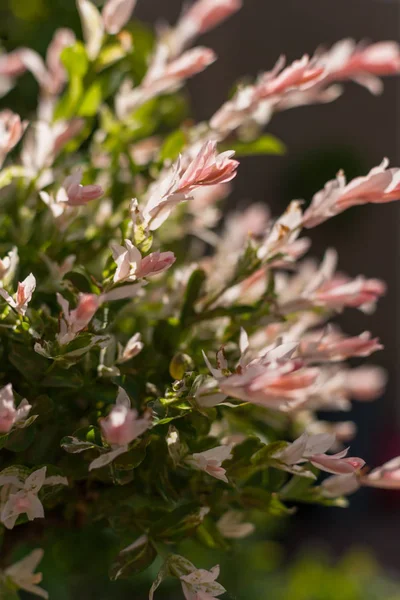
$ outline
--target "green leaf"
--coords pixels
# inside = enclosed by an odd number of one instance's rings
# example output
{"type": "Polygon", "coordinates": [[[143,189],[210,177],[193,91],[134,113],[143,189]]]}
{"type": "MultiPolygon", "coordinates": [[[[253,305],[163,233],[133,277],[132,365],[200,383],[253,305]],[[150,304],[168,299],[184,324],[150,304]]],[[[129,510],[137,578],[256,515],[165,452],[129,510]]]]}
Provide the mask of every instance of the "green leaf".
{"type": "Polygon", "coordinates": [[[77,113],[79,116],[88,117],[96,115],[99,107],[102,101],[102,90],[101,85],[99,81],[95,81],[84,93],[79,106],[77,113]]]}
{"type": "Polygon", "coordinates": [[[188,282],[184,297],[182,310],[180,319],[182,324],[186,324],[188,320],[196,314],[194,306],[199,298],[206,278],[205,272],[201,269],[196,269],[192,274],[188,282]]]}
{"type": "Polygon", "coordinates": [[[216,549],[221,549],[225,550],[229,549],[229,545],[223,537],[219,531],[214,521],[210,518],[206,517],[201,525],[197,529],[196,533],[197,537],[201,543],[205,546],[209,548],[216,549]]]}
{"type": "Polygon", "coordinates": [[[96,66],[98,69],[102,69],[120,60],[126,56],[126,51],[120,43],[114,42],[102,48],[96,62],[96,66]]]}
{"type": "Polygon", "coordinates": [[[1,600],[19,600],[19,596],[12,581],[8,578],[4,577],[0,575],[0,596],[1,600]]]}
{"type": "Polygon", "coordinates": [[[165,579],[171,575],[169,568],[168,558],[163,564],[156,577],[151,587],[149,594],[149,600],[153,600],[154,598],[154,594],[155,592],[164,580],[165,579]]]}
{"type": "Polygon", "coordinates": [[[167,320],[159,320],[154,330],[153,337],[154,343],[157,350],[166,356],[170,356],[176,347],[178,343],[179,334],[179,330],[175,321],[171,319],[167,320]]]}
{"type": "Polygon", "coordinates": [[[179,507],[163,517],[151,526],[150,533],[151,536],[166,541],[176,540],[182,537],[186,537],[190,532],[194,532],[202,522],[204,517],[201,514],[200,509],[197,503],[194,502],[187,505],[179,507]]]}
{"type": "Polygon", "coordinates": [[[268,512],[273,516],[281,517],[282,516],[291,515],[296,512],[296,508],[289,508],[284,505],[280,500],[278,494],[272,493],[271,497],[271,501],[268,507],[268,512]]]}
{"type": "Polygon", "coordinates": [[[343,497],[333,498],[327,498],[322,495],[321,489],[319,486],[315,487],[313,486],[314,480],[307,478],[294,476],[279,493],[280,497],[284,500],[317,504],[328,506],[347,507],[348,503],[347,499],[343,497]]]}
{"type": "Polygon", "coordinates": [[[30,473],[30,469],[29,468],[22,465],[13,465],[4,469],[0,472],[0,476],[11,476],[16,477],[23,481],[28,477],[30,473]]]}
{"type": "Polygon", "coordinates": [[[236,266],[235,272],[233,276],[231,284],[233,285],[242,281],[251,275],[260,268],[262,263],[258,256],[258,250],[255,244],[254,244],[250,238],[244,251],[240,257],[236,266]]]}
{"type": "Polygon", "coordinates": [[[5,448],[13,452],[21,452],[27,449],[33,442],[35,438],[36,432],[36,427],[30,427],[26,429],[16,429],[10,433],[8,439],[5,444],[5,448]]]}
{"type": "Polygon", "coordinates": [[[283,155],[286,151],[286,147],[283,142],[274,136],[269,134],[266,134],[255,140],[247,142],[245,141],[239,141],[229,145],[228,149],[235,150],[238,157],[245,156],[264,155],[268,154],[283,155]]]}
{"type": "Polygon", "coordinates": [[[37,384],[40,378],[48,368],[48,360],[33,352],[30,345],[16,344],[11,344],[11,351],[9,355],[9,360],[22,376],[25,379],[29,382],[37,384]]]}
{"type": "Polygon", "coordinates": [[[161,149],[159,159],[162,163],[167,160],[174,161],[179,155],[185,146],[187,142],[186,136],[182,130],[177,130],[170,134],[166,139],[161,149]]]}
{"type": "Polygon", "coordinates": [[[56,106],[55,111],[54,119],[59,120],[65,118],[72,118],[75,114],[84,90],[82,80],[79,76],[73,75],[70,80],[68,88],[56,106]]]}
{"type": "Polygon", "coordinates": [[[114,581],[121,578],[125,578],[143,571],[149,567],[154,561],[157,556],[157,553],[152,544],[147,541],[146,543],[130,551],[124,551],[119,554],[116,560],[111,567],[110,572],[110,578],[114,581]]]}
{"type": "Polygon", "coordinates": [[[288,445],[287,442],[278,441],[270,444],[266,445],[253,455],[251,459],[251,463],[255,466],[260,467],[266,467],[270,465],[272,458],[272,462],[276,462],[276,459],[274,459],[274,455],[281,450],[282,450],[288,445]]]}
{"type": "Polygon", "coordinates": [[[0,171],[0,189],[12,183],[13,179],[25,177],[26,175],[25,168],[20,166],[11,166],[0,171]]]}
{"type": "Polygon", "coordinates": [[[281,502],[278,495],[256,487],[246,487],[241,490],[240,499],[244,508],[251,509],[257,509],[273,516],[281,517],[292,514],[295,510],[287,507],[281,502]]]}
{"type": "Polygon", "coordinates": [[[250,509],[254,508],[263,511],[268,511],[269,506],[271,502],[272,497],[271,493],[265,490],[255,487],[246,487],[241,490],[240,496],[240,500],[244,508],[250,509]]]}
{"type": "Polygon", "coordinates": [[[103,449],[101,435],[99,428],[92,426],[80,429],[73,434],[73,436],[66,436],[61,440],[60,444],[63,449],[70,453],[79,453],[94,448],[98,449],[99,448],[103,449]]]}
{"type": "Polygon", "coordinates": [[[66,48],[61,52],[60,58],[70,77],[75,76],[81,79],[86,75],[89,66],[89,62],[84,44],[80,41],[77,41],[74,45],[66,48]]]}
{"type": "Polygon", "coordinates": [[[114,462],[116,469],[123,471],[130,471],[138,467],[142,463],[146,456],[146,448],[150,441],[150,437],[146,440],[142,441],[134,447],[127,452],[117,458],[114,462]]]}
{"type": "Polygon", "coordinates": [[[0,435],[0,449],[4,447],[8,439],[9,435],[10,434],[3,434],[5,435],[0,435]]]}
{"type": "Polygon", "coordinates": [[[253,475],[256,470],[251,462],[251,457],[261,448],[261,441],[256,437],[249,437],[243,442],[234,447],[232,453],[232,459],[226,462],[226,468],[229,478],[240,479],[247,479],[253,475]]]}

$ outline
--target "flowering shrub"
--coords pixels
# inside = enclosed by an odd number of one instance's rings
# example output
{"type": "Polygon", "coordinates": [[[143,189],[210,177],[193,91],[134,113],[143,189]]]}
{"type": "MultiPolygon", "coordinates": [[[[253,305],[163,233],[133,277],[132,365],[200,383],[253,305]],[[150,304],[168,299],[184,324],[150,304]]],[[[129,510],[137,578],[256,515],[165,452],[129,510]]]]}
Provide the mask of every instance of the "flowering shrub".
{"type": "MultiPolygon", "coordinates": [[[[365,176],[346,183],[343,172],[317,193],[305,210],[294,200],[282,216],[273,221],[262,204],[231,214],[220,228],[219,202],[228,195],[240,163],[233,156],[280,152],[283,144],[262,130],[276,112],[303,105],[334,100],[343,91],[339,82],[352,80],[379,94],[383,76],[400,72],[400,49],[395,42],[355,45],[350,39],[286,66],[283,58],[254,82],[240,87],[207,123],[194,124],[188,118],[182,84],[216,60],[212,49],[191,46],[198,36],[240,9],[240,0],[199,0],[186,10],[175,28],[162,28],[154,38],[142,26],[129,24],[135,0],[107,0],[101,13],[90,0],[78,0],[84,43],[67,29],[57,29],[45,59],[26,47],[0,56],[0,89],[9,91],[23,72],[30,71],[39,83],[38,114],[25,121],[8,109],[0,114],[1,287],[0,504],[5,549],[18,544],[15,529],[40,538],[35,519],[78,528],[90,523],[113,533],[120,549],[109,569],[112,580],[144,571],[159,555],[164,562],[149,594],[152,599],[165,577],[176,577],[187,600],[206,600],[224,595],[218,568],[200,569],[178,553],[181,540],[191,537],[208,547],[226,549],[237,539],[252,534],[254,511],[277,517],[290,513],[297,501],[344,506],[346,496],[362,486],[400,488],[400,457],[369,472],[361,458],[349,456],[345,445],[355,433],[352,422],[330,423],[317,418],[321,410],[348,410],[351,400],[368,401],[382,394],[386,374],[378,367],[348,368],[347,358],[368,356],[383,347],[368,331],[349,338],[327,321],[348,306],[369,313],[386,290],[383,281],[361,277],[351,278],[337,271],[337,254],[329,249],[321,265],[302,259],[310,244],[300,233],[355,205],[400,200],[400,169],[389,168],[386,159],[365,176]]],[[[0,583],[4,597],[15,598],[20,589],[48,598],[35,571],[43,552],[39,549],[10,567],[7,552],[0,583]]]]}

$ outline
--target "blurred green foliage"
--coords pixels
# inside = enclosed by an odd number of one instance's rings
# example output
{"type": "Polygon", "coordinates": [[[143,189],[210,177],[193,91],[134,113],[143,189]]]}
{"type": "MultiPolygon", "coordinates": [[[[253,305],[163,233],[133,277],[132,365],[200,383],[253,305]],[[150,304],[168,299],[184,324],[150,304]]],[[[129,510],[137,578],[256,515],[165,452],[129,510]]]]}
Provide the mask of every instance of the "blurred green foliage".
{"type": "MultiPolygon", "coordinates": [[[[0,0],[0,49],[9,52],[20,46],[33,48],[44,55],[54,32],[57,27],[71,27],[81,38],[79,17],[76,8],[75,0],[0,0]]],[[[25,116],[36,108],[37,98],[37,84],[32,76],[28,73],[19,79],[18,87],[0,100],[0,108],[12,107],[15,112],[25,116]]]]}
{"type": "MultiPolygon", "coordinates": [[[[229,600],[400,600],[399,583],[384,575],[376,561],[362,549],[353,549],[340,559],[334,559],[322,547],[310,548],[303,551],[289,564],[281,546],[275,542],[249,540],[234,548],[228,556],[209,550],[200,550],[191,543],[183,543],[185,554],[199,563],[210,566],[217,562],[221,564],[221,582],[229,588],[231,595],[225,596],[229,600]]],[[[48,531],[44,536],[45,555],[39,569],[44,573],[44,583],[51,599],[60,600],[147,600],[149,588],[160,566],[160,560],[133,581],[125,580],[110,582],[107,572],[108,565],[116,550],[118,542],[113,533],[92,525],[85,532],[68,530],[54,532],[48,531]]],[[[166,580],[156,595],[160,600],[175,600],[182,594],[177,580],[166,580]]],[[[16,559],[22,557],[32,548],[28,544],[19,547],[16,559]]],[[[21,600],[34,600],[33,596],[20,592],[21,600]]]]}

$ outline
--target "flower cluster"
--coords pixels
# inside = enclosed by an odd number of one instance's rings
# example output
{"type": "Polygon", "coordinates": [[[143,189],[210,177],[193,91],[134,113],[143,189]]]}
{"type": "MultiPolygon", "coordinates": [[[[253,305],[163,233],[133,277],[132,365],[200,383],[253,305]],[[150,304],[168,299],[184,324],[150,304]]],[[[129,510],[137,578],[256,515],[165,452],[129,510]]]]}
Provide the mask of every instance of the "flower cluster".
{"type": "MultiPolygon", "coordinates": [[[[76,0],[82,26],[82,40],[68,29],[57,29],[44,58],[24,47],[0,56],[0,89],[5,95],[25,72],[35,76],[39,87],[38,112],[29,121],[7,109],[0,113],[0,225],[2,236],[0,267],[0,331],[2,358],[0,401],[0,522],[10,549],[26,534],[31,542],[40,531],[29,523],[36,519],[70,527],[92,525],[112,532],[121,545],[109,572],[113,580],[146,569],[160,554],[165,561],[150,591],[150,600],[166,577],[175,578],[187,600],[211,600],[224,594],[218,568],[198,569],[179,553],[182,540],[190,536],[209,547],[229,548],[238,539],[253,534],[258,510],[275,518],[292,513],[286,503],[311,502],[341,507],[360,486],[400,489],[400,457],[370,471],[362,458],[352,457],[347,446],[356,429],[349,420],[330,422],[322,418],[324,410],[348,411],[353,401],[370,401],[384,394],[386,372],[373,365],[351,368],[346,360],[370,356],[384,347],[368,330],[350,337],[329,321],[346,308],[372,312],[387,287],[378,279],[346,275],[337,269],[338,255],[329,248],[320,264],[304,257],[311,244],[301,233],[356,205],[400,200],[400,169],[390,168],[386,159],[364,176],[347,182],[342,172],[304,206],[296,199],[275,221],[262,203],[228,215],[223,222],[220,203],[230,192],[243,153],[282,151],[282,143],[262,131],[276,112],[302,105],[334,100],[342,91],[341,83],[351,79],[376,94],[382,90],[382,77],[400,72],[400,47],[394,42],[367,44],[345,40],[285,66],[284,58],[254,81],[241,87],[206,123],[189,122],[183,84],[217,59],[212,49],[193,45],[198,37],[241,9],[241,0],[197,0],[183,12],[175,27],[161,27],[155,36],[142,28],[136,38],[131,20],[136,0],[106,0],[101,11],[92,0],[76,0]]],[[[35,569],[43,553],[39,549],[0,573],[0,597],[19,588],[47,599],[35,569]]]]}

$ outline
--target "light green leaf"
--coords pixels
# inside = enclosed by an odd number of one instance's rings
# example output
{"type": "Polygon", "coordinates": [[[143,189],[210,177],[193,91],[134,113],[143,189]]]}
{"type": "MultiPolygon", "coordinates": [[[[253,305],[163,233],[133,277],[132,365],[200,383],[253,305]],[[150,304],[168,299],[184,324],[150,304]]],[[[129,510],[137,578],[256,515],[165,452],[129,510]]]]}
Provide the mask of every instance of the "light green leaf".
{"type": "Polygon", "coordinates": [[[86,75],[89,64],[87,53],[85,48],[82,42],[77,41],[74,45],[66,48],[61,52],[61,60],[67,71],[70,77],[75,76],[81,79],[86,75]]]}
{"type": "Polygon", "coordinates": [[[282,141],[272,135],[268,134],[262,136],[256,140],[247,142],[243,141],[239,141],[228,145],[230,147],[226,149],[235,150],[238,157],[244,156],[265,155],[267,154],[282,155],[286,153],[286,147],[282,141]]]}
{"type": "Polygon", "coordinates": [[[84,94],[79,107],[78,112],[78,116],[88,117],[96,115],[99,107],[102,101],[102,90],[101,85],[99,81],[95,81],[87,90],[84,94]]]}
{"type": "Polygon", "coordinates": [[[166,139],[161,149],[159,158],[162,163],[167,160],[174,161],[178,156],[185,146],[187,142],[186,136],[182,130],[177,130],[170,134],[166,139]]]}

